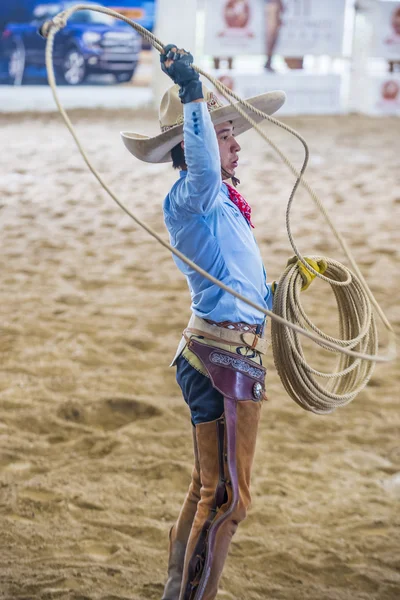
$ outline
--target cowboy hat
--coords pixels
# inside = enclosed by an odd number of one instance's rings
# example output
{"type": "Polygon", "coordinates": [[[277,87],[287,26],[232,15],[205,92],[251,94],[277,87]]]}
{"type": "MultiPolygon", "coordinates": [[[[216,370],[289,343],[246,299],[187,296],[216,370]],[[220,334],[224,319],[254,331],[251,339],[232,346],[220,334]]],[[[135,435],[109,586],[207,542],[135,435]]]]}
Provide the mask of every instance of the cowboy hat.
{"type": "MultiPolygon", "coordinates": [[[[121,132],[122,139],[126,147],[134,156],[143,161],[153,163],[171,162],[171,150],[183,140],[183,106],[178,94],[180,86],[174,85],[166,91],[161,101],[159,115],[161,133],[153,137],[149,137],[141,134],[127,131],[121,132]]],[[[223,105],[214,94],[203,84],[203,95],[214,125],[228,121],[232,121],[236,136],[250,129],[252,125],[240,115],[232,105],[223,105]]],[[[286,95],[281,91],[272,91],[247,99],[251,105],[269,115],[277,111],[285,103],[286,95]]],[[[263,121],[262,117],[249,110],[244,109],[255,122],[263,121]]]]}

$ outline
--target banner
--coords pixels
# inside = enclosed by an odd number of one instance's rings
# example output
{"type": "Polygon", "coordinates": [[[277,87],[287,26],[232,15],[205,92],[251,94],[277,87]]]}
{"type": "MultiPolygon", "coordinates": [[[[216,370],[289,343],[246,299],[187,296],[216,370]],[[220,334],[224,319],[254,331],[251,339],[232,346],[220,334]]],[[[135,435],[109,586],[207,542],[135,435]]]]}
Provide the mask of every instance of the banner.
{"type": "Polygon", "coordinates": [[[367,112],[371,114],[390,115],[400,115],[400,74],[389,74],[385,76],[377,76],[369,78],[368,85],[370,89],[368,96],[369,102],[369,106],[365,107],[367,112]]]}
{"type": "Polygon", "coordinates": [[[343,55],[343,43],[346,0],[283,0],[283,2],[275,2],[278,6],[281,5],[280,14],[280,25],[275,53],[288,57],[298,57],[307,54],[320,55],[325,54],[333,56],[343,55]]]}
{"type": "Polygon", "coordinates": [[[346,0],[253,0],[206,0],[204,54],[223,57],[232,56],[236,54],[265,54],[270,51],[288,57],[298,57],[307,54],[338,56],[342,54],[346,0]]]}
{"type": "MultiPolygon", "coordinates": [[[[338,114],[343,112],[342,101],[342,79],[340,75],[318,75],[295,72],[284,74],[277,73],[273,74],[264,73],[259,75],[251,74],[236,74],[232,71],[223,72],[217,71],[212,74],[234,91],[244,98],[254,97],[267,91],[276,90],[283,90],[286,94],[286,102],[276,115],[278,119],[280,115],[315,114],[338,114]]],[[[222,97],[221,101],[226,102],[222,97]]]]}
{"type": "Polygon", "coordinates": [[[377,7],[375,14],[374,24],[375,46],[373,53],[374,56],[388,59],[389,60],[400,60],[400,2],[388,1],[381,1],[377,7]]]}
{"type": "Polygon", "coordinates": [[[265,54],[264,0],[206,0],[206,11],[204,53],[214,56],[226,57],[238,54],[265,54]]]}

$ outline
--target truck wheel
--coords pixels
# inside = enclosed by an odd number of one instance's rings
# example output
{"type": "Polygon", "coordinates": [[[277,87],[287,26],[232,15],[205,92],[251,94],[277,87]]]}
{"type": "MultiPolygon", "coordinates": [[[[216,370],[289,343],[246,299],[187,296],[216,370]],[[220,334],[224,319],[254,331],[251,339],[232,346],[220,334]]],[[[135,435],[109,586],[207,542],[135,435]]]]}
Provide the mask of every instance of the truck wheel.
{"type": "Polygon", "coordinates": [[[81,84],[85,80],[87,73],[85,60],[81,52],[77,49],[73,48],[68,51],[65,56],[62,65],[61,70],[61,74],[63,79],[66,84],[71,85],[77,85],[81,84]]]}

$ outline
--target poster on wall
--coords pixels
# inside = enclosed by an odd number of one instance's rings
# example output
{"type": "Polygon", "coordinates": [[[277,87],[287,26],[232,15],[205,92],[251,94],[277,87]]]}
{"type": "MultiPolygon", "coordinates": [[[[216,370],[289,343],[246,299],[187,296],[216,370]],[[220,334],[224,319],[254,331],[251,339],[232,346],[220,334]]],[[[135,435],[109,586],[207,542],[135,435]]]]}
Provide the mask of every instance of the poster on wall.
{"type": "MultiPolygon", "coordinates": [[[[343,52],[343,43],[346,0],[331,0],[327,1],[319,0],[269,0],[268,4],[277,5],[279,15],[278,22],[279,32],[275,52],[286,57],[302,56],[306,54],[340,56],[343,52]]],[[[267,23],[267,35],[270,28],[267,23]]]]}
{"type": "Polygon", "coordinates": [[[216,56],[231,56],[237,54],[265,54],[264,2],[260,0],[206,0],[206,19],[204,47],[204,53],[216,56]]]}
{"type": "Polygon", "coordinates": [[[400,115],[400,76],[396,75],[380,79],[377,78],[373,80],[373,112],[376,112],[380,114],[393,115],[400,115]]]}
{"type": "Polygon", "coordinates": [[[322,0],[206,0],[205,42],[204,53],[216,56],[231,56],[237,54],[266,54],[268,48],[278,54],[288,57],[298,57],[307,54],[340,56],[343,50],[344,23],[346,0],[330,0],[326,2],[322,0]]]}
{"type": "Polygon", "coordinates": [[[390,0],[379,2],[375,14],[374,24],[375,40],[375,45],[374,56],[385,58],[389,60],[400,60],[400,2],[390,0]]]}

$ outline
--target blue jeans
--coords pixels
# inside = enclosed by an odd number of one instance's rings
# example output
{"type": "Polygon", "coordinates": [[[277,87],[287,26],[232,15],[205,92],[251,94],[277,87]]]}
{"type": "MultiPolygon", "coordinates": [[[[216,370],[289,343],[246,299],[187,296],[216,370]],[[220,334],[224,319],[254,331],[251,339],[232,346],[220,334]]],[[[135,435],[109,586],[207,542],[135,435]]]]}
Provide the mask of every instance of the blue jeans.
{"type": "Polygon", "coordinates": [[[191,418],[194,425],[207,422],[212,421],[221,417],[224,411],[224,400],[223,395],[212,386],[210,379],[192,367],[186,359],[181,355],[177,360],[176,364],[177,366],[176,379],[182,391],[183,397],[191,412],[191,418]]]}

